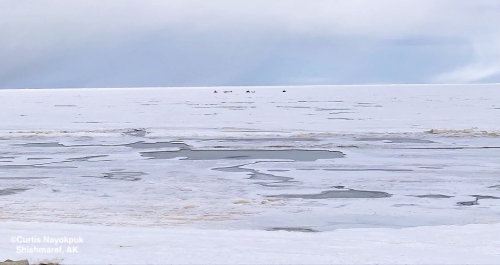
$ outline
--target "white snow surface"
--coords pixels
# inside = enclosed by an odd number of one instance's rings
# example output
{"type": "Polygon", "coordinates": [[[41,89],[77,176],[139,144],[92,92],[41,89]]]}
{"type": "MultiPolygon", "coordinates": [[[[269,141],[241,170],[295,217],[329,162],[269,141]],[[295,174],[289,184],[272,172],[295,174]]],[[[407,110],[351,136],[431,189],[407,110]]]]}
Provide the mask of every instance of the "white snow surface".
{"type": "MultiPolygon", "coordinates": [[[[58,237],[83,237],[83,243],[73,244],[62,244],[64,251],[69,246],[77,246],[78,253],[51,254],[14,254],[16,246],[27,246],[31,244],[13,244],[9,242],[0,245],[0,259],[14,258],[19,259],[27,258],[32,263],[45,260],[62,260],[62,264],[410,264],[498,264],[500,253],[499,224],[432,227],[422,227],[398,229],[379,228],[375,229],[344,229],[319,233],[299,233],[280,231],[232,230],[201,230],[185,228],[154,228],[91,226],[45,223],[29,223],[5,222],[0,230],[0,238],[9,240],[11,236],[38,237],[43,240],[43,236],[58,237]]],[[[39,244],[35,246],[50,248],[60,246],[52,244],[39,244]]]]}
{"type": "MultiPolygon", "coordinates": [[[[500,259],[498,234],[500,227],[500,85],[382,85],[377,86],[150,88],[54,89],[0,89],[0,260],[28,258],[32,260],[64,258],[63,264],[136,264],[195,263],[200,264],[355,263],[497,263],[500,259]],[[79,245],[79,253],[43,254],[16,253],[17,244],[10,243],[11,236],[34,237],[82,236],[86,242],[79,245]],[[284,151],[295,158],[281,158],[269,151],[284,151]],[[313,158],[313,150],[318,152],[318,158],[313,158]],[[165,159],[154,159],[166,154],[165,159]]],[[[20,246],[43,246],[38,244],[24,243],[20,246]]]]}

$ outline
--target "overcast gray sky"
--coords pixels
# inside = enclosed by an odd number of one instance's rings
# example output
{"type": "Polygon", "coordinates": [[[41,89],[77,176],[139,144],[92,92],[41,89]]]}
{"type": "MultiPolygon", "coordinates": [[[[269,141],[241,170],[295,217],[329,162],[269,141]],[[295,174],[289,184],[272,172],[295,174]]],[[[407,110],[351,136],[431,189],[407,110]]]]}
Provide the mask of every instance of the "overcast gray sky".
{"type": "Polygon", "coordinates": [[[405,83],[471,83],[500,82],[500,1],[494,0],[289,0],[39,0],[0,0],[0,88],[180,86],[267,85],[352,84],[405,83]]]}

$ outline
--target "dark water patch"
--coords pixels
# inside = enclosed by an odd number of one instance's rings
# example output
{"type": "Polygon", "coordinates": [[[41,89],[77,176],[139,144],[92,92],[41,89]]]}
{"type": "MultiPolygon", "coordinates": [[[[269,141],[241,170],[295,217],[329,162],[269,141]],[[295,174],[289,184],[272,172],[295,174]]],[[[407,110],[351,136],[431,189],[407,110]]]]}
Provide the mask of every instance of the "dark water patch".
{"type": "Polygon", "coordinates": [[[66,146],[57,142],[48,142],[46,143],[31,143],[21,144],[22,146],[29,147],[51,147],[49,148],[56,147],[66,147],[66,146]]]}
{"type": "Polygon", "coordinates": [[[335,186],[331,186],[332,188],[341,189],[345,189],[345,186],[339,185],[335,186]]]}
{"type": "Polygon", "coordinates": [[[435,143],[435,142],[428,140],[417,139],[407,138],[389,138],[391,137],[384,138],[386,137],[377,138],[373,137],[375,138],[359,138],[355,140],[358,141],[385,141],[391,143],[435,143]]]}
{"type": "Polygon", "coordinates": [[[344,111],[351,110],[353,109],[345,108],[316,108],[317,111],[344,111]]]}
{"type": "Polygon", "coordinates": [[[47,179],[52,178],[54,177],[0,177],[0,180],[26,180],[43,179],[47,179]]]}
{"type": "Polygon", "coordinates": [[[341,111],[337,112],[329,112],[328,114],[336,115],[341,114],[349,114],[354,113],[356,112],[341,111]]]}
{"type": "MultiPolygon", "coordinates": [[[[328,103],[334,102],[337,103],[341,103],[345,101],[333,100],[323,101],[307,100],[300,100],[296,102],[299,103],[325,103],[323,102],[328,103]]],[[[291,103],[296,103],[294,102],[288,102],[291,103]]]]}
{"type": "Polygon", "coordinates": [[[471,195],[472,197],[476,197],[478,199],[500,199],[500,197],[485,195],[471,195]]]}
{"type": "Polygon", "coordinates": [[[257,133],[281,133],[281,131],[274,130],[276,131],[267,130],[249,129],[230,128],[229,128],[222,128],[222,131],[227,132],[242,132],[257,133]]]}
{"type": "Polygon", "coordinates": [[[479,202],[479,198],[476,197],[476,200],[472,201],[457,202],[457,205],[464,206],[470,206],[477,205],[479,204],[478,200],[479,202]]]}
{"type": "Polygon", "coordinates": [[[147,174],[143,172],[112,172],[110,173],[105,173],[103,177],[105,179],[121,180],[130,181],[137,181],[142,179],[139,177],[147,174]]]}
{"type": "Polygon", "coordinates": [[[89,156],[73,158],[69,158],[68,161],[74,162],[87,161],[87,162],[91,159],[107,157],[110,155],[96,155],[94,156],[89,156]]]}
{"type": "Polygon", "coordinates": [[[356,119],[350,118],[329,118],[327,119],[334,120],[354,120],[356,119]]]}
{"type": "MultiPolygon", "coordinates": [[[[52,169],[76,169],[79,167],[75,166],[51,166],[44,164],[38,164],[33,167],[35,168],[52,169]]],[[[60,162],[50,163],[53,164],[60,163],[64,163],[68,161],[62,161],[64,162],[60,162]]]]}
{"type": "Polygon", "coordinates": [[[241,168],[246,165],[237,166],[218,168],[213,168],[212,170],[224,172],[242,172],[247,173],[251,176],[247,178],[253,180],[272,181],[271,183],[261,182],[257,182],[257,184],[264,186],[277,187],[288,186],[299,182],[297,181],[293,181],[293,178],[289,177],[278,176],[271,174],[262,173],[253,169],[241,168]]]}
{"type": "Polygon", "coordinates": [[[258,180],[274,180],[282,182],[288,182],[294,178],[288,177],[277,176],[272,174],[261,173],[255,170],[251,169],[251,177],[249,177],[249,179],[258,180]]]}
{"type": "Polygon", "coordinates": [[[256,150],[252,149],[250,150],[191,150],[169,151],[145,152],[141,152],[142,157],[149,157],[155,159],[170,159],[182,157],[188,160],[234,160],[257,159],[293,160],[294,161],[315,161],[319,159],[327,159],[340,158],[345,157],[343,153],[338,151],[316,150],[300,150],[296,149],[284,150],[256,150]]]}
{"type": "Polygon", "coordinates": [[[128,131],[124,132],[124,134],[131,136],[140,137],[145,137],[147,133],[148,132],[144,129],[135,129],[128,131]]]}
{"type": "Polygon", "coordinates": [[[149,143],[142,141],[128,144],[112,144],[108,145],[104,144],[100,145],[101,144],[93,144],[71,145],[66,145],[54,142],[44,143],[31,143],[21,144],[22,146],[29,147],[51,147],[49,148],[56,147],[127,147],[139,149],[147,149],[170,148],[190,148],[190,146],[186,144],[179,142],[155,142],[149,143]]]}
{"type": "Polygon", "coordinates": [[[414,206],[419,206],[416,204],[394,204],[393,207],[399,207],[414,206]]]}
{"type": "Polygon", "coordinates": [[[148,149],[169,148],[176,148],[185,149],[190,148],[190,146],[184,143],[180,142],[155,142],[149,143],[142,141],[134,143],[121,145],[122,146],[124,146],[137,149],[148,149]]]}
{"type": "Polygon", "coordinates": [[[482,149],[500,149],[500,146],[481,146],[479,147],[413,147],[397,148],[399,149],[418,150],[463,150],[482,149]]]}
{"type": "Polygon", "coordinates": [[[46,166],[49,165],[57,163],[63,163],[68,161],[64,161],[62,162],[48,163],[44,164],[26,165],[0,165],[0,168],[9,169],[33,169],[37,168],[52,169],[74,169],[79,167],[69,166],[46,166]]]}
{"type": "Polygon", "coordinates": [[[0,156],[0,159],[15,159],[15,157],[9,156],[0,156]]]}
{"type": "Polygon", "coordinates": [[[282,108],[288,108],[303,109],[309,109],[312,107],[298,106],[277,106],[275,107],[282,108]]]}
{"type": "Polygon", "coordinates": [[[438,199],[447,198],[451,198],[455,196],[442,195],[440,194],[429,194],[427,195],[409,195],[411,196],[421,198],[434,198],[438,199]]]}
{"type": "Polygon", "coordinates": [[[140,176],[146,175],[146,173],[142,172],[131,172],[121,171],[119,172],[113,172],[105,173],[104,172],[102,176],[81,176],[84,177],[97,178],[113,180],[133,181],[137,181],[141,180],[140,176]]]}
{"type": "Polygon", "coordinates": [[[320,199],[341,198],[385,198],[393,196],[389,193],[377,191],[370,191],[356,190],[350,189],[348,190],[330,190],[324,191],[318,194],[291,194],[271,195],[266,197],[290,198],[313,199],[320,199]]]}
{"type": "Polygon", "coordinates": [[[250,108],[256,108],[256,106],[196,106],[198,107],[193,107],[191,108],[206,109],[222,109],[239,110],[244,110],[250,108]]]}
{"type": "Polygon", "coordinates": [[[495,188],[500,189],[500,184],[498,185],[489,186],[488,188],[495,188]]]}
{"type": "Polygon", "coordinates": [[[397,148],[399,149],[416,150],[455,150],[472,149],[477,149],[479,148],[474,148],[456,147],[410,147],[412,148],[407,147],[405,148],[397,148]]]}
{"type": "Polygon", "coordinates": [[[210,141],[231,142],[269,142],[284,141],[282,142],[289,141],[295,142],[312,141],[319,141],[318,139],[312,138],[291,137],[274,137],[270,138],[232,138],[216,139],[212,139],[202,140],[205,141],[210,141]]]}
{"type": "Polygon", "coordinates": [[[281,181],[279,182],[257,182],[254,184],[260,185],[265,187],[280,188],[292,187],[292,186],[296,185],[302,182],[296,181],[281,181]]]}
{"type": "Polygon", "coordinates": [[[32,168],[36,168],[36,165],[0,165],[0,168],[11,169],[23,169],[32,168]]]}
{"type": "Polygon", "coordinates": [[[248,170],[250,169],[241,168],[242,166],[246,166],[245,165],[242,165],[238,166],[225,167],[217,168],[212,168],[212,170],[224,172],[252,172],[248,170]]]}
{"type": "Polygon", "coordinates": [[[0,196],[13,195],[19,193],[21,193],[30,189],[22,188],[11,188],[9,189],[1,189],[0,192],[0,196]]]}
{"type": "Polygon", "coordinates": [[[270,231],[279,231],[296,232],[302,232],[311,233],[320,232],[316,230],[311,228],[301,227],[272,227],[265,230],[270,231]]]}
{"type": "MultiPolygon", "coordinates": [[[[335,169],[324,169],[322,170],[329,171],[373,171],[392,172],[411,172],[414,170],[408,169],[382,169],[372,168],[362,169],[358,168],[354,169],[342,168],[337,168],[335,169]]],[[[304,169],[300,169],[298,170],[302,170],[304,169]]]]}
{"type": "Polygon", "coordinates": [[[357,103],[356,107],[381,107],[383,106],[378,104],[372,103],[368,103],[360,102],[362,103],[357,103]]]}
{"type": "Polygon", "coordinates": [[[418,168],[427,169],[443,169],[443,167],[439,167],[429,166],[421,166],[418,168]]]}

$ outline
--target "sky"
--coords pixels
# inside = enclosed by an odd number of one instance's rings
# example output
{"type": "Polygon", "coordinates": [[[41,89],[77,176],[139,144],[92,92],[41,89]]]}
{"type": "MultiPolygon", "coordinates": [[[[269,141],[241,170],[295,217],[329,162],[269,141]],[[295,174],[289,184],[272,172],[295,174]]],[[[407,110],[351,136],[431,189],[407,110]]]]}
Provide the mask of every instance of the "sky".
{"type": "Polygon", "coordinates": [[[134,87],[195,86],[298,85],[428,83],[500,83],[500,1],[494,0],[232,0],[0,0],[0,88],[134,87]]]}

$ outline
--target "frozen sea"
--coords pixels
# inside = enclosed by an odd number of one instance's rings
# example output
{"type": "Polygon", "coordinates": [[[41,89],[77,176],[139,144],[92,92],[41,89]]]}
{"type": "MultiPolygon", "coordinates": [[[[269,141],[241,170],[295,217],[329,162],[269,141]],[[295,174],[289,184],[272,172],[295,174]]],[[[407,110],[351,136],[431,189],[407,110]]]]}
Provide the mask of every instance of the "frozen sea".
{"type": "MultiPolygon", "coordinates": [[[[147,235],[185,231],[196,241],[196,231],[205,235],[234,232],[231,243],[245,237],[272,237],[325,243],[327,235],[352,232],[351,239],[361,234],[372,235],[374,244],[381,244],[375,238],[410,233],[405,242],[412,244],[424,241],[418,229],[433,234],[443,231],[455,231],[455,246],[476,247],[484,236],[500,230],[500,85],[381,85],[375,86],[157,88],[49,89],[0,90],[0,218],[5,226],[0,235],[7,241],[14,231],[26,235],[48,231],[61,235],[61,228],[81,234],[117,233],[119,229],[147,235]],[[462,242],[464,227],[471,227],[484,234],[462,242]]],[[[374,252],[366,259],[311,259],[317,263],[424,262],[454,262],[449,259],[383,259],[374,252]]],[[[484,244],[486,248],[473,261],[489,263],[500,260],[500,241],[492,238],[484,244]]],[[[309,255],[325,258],[331,248],[288,261],[286,252],[279,252],[255,263],[297,262],[307,263],[309,255]]],[[[17,255],[12,243],[0,242],[0,258],[7,259],[9,255],[34,259],[37,255],[17,255]]],[[[61,255],[73,262],[95,263],[83,252],[78,255],[61,255]]],[[[224,260],[200,258],[189,260],[168,260],[174,263],[200,263],[211,261],[222,264],[224,260]]],[[[456,256],[452,248],[449,257],[463,262],[465,257],[456,256]]],[[[124,263],[111,254],[109,262],[124,263]]],[[[252,263],[242,255],[239,263],[252,263]]],[[[360,246],[352,240],[352,247],[360,246]]]]}

